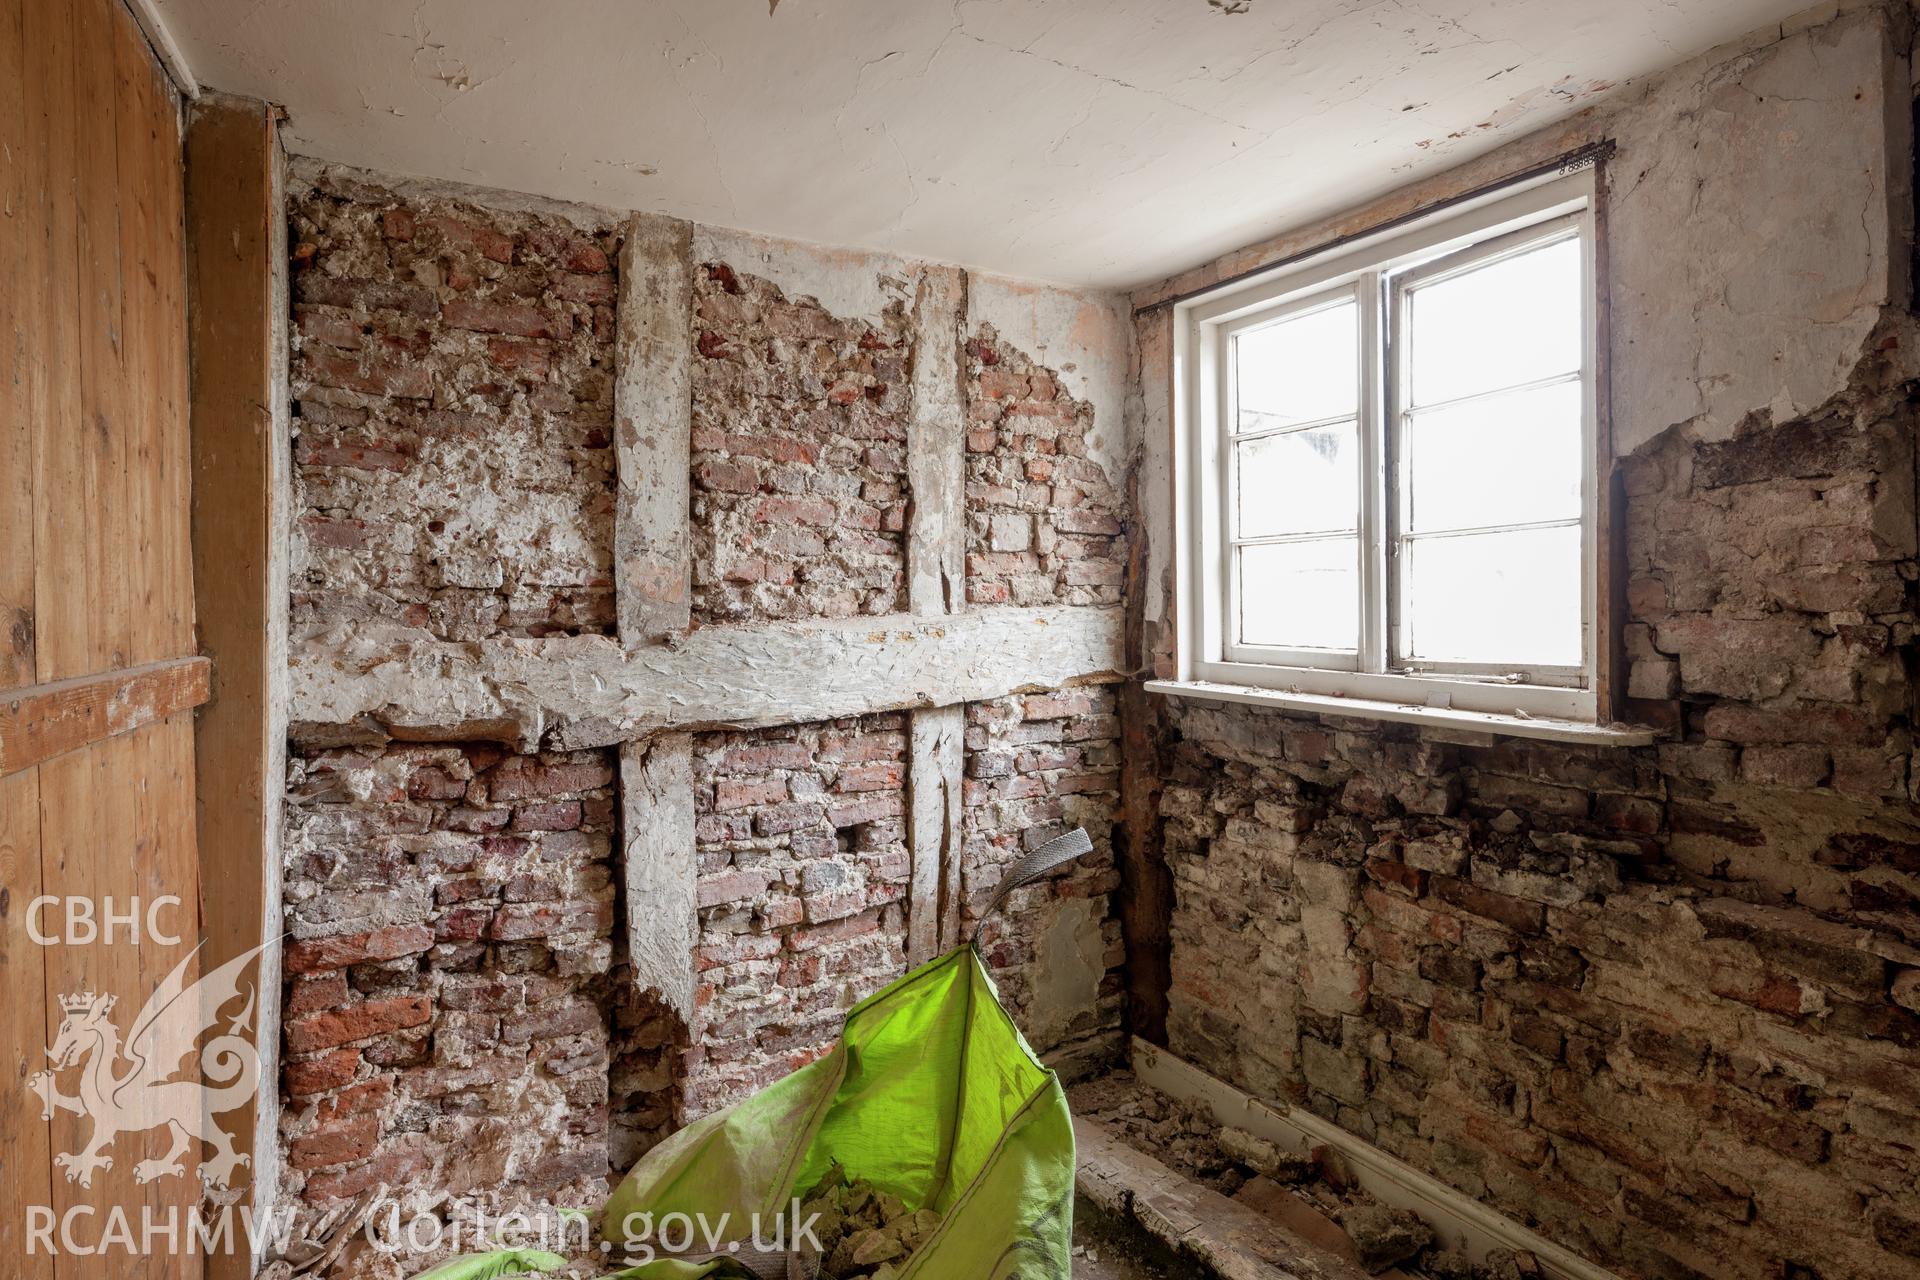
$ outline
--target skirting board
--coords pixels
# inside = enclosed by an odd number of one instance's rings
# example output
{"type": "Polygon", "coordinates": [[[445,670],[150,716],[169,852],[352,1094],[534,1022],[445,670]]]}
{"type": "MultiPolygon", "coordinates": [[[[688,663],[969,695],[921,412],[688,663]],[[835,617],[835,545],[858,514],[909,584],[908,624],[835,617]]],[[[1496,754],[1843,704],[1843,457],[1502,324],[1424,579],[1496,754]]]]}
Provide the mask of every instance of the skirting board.
{"type": "Polygon", "coordinates": [[[1303,1155],[1316,1146],[1328,1146],[1344,1157],[1361,1187],[1385,1205],[1416,1212],[1431,1225],[1443,1245],[1460,1250],[1477,1263],[1496,1248],[1529,1252],[1553,1280],[1619,1280],[1614,1274],[1556,1244],[1356,1136],[1303,1109],[1284,1110],[1265,1104],[1159,1047],[1135,1038],[1131,1046],[1132,1067],[1138,1079],[1175,1098],[1209,1107],[1219,1122],[1242,1128],[1292,1154],[1303,1155]]]}

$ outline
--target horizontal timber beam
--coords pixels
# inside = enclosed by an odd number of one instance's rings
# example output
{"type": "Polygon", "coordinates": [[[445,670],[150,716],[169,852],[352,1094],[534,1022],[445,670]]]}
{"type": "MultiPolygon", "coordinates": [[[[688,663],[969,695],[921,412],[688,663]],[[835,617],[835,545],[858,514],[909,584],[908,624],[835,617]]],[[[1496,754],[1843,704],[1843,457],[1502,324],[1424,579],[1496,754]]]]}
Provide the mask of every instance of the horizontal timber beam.
{"type": "Polygon", "coordinates": [[[0,777],[19,772],[52,758],[200,706],[209,701],[210,663],[205,657],[186,657],[0,692],[0,777]]]}
{"type": "Polygon", "coordinates": [[[337,626],[309,631],[295,639],[291,666],[292,718],[299,733],[307,726],[366,726],[404,738],[461,737],[496,738],[532,750],[544,740],[550,748],[575,749],[641,739],[663,730],[788,724],[905,708],[942,706],[1076,684],[1113,682],[1124,678],[1122,609],[1059,606],[1045,609],[988,609],[937,617],[898,616],[697,628],[673,643],[624,653],[619,641],[603,636],[452,642],[399,626],[337,626]]]}

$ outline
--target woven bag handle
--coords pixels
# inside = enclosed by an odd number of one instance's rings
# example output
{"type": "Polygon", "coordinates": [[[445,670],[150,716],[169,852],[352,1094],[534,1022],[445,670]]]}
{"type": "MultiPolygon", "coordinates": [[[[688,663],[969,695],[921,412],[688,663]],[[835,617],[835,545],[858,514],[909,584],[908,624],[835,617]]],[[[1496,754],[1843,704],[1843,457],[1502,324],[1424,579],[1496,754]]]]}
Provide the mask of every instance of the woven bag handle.
{"type": "Polygon", "coordinates": [[[979,919],[969,940],[970,945],[976,943],[987,919],[995,914],[1014,890],[1039,879],[1064,864],[1092,852],[1093,844],[1084,828],[1074,828],[1042,845],[1009,865],[990,903],[979,919]]]}

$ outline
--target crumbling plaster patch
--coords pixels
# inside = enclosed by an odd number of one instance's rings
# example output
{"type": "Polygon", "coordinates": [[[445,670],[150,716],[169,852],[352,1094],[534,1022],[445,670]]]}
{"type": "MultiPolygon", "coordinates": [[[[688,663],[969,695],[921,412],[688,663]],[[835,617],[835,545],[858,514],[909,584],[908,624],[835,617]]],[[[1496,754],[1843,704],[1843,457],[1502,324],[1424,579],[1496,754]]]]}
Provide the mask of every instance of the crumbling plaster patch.
{"type": "Polygon", "coordinates": [[[1074,291],[975,273],[968,277],[966,331],[976,333],[990,325],[1000,339],[1056,374],[1071,397],[1094,406],[1093,426],[1086,438],[1089,458],[1099,464],[1115,484],[1121,483],[1131,451],[1126,410],[1133,337],[1123,294],[1090,291],[1074,291]]]}

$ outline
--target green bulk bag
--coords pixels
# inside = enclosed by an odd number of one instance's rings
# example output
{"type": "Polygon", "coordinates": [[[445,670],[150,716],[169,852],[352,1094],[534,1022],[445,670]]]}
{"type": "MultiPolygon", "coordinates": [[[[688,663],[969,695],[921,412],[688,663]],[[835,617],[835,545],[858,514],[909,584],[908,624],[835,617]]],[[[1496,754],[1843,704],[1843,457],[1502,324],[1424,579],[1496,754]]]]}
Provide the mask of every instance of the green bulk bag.
{"type": "MultiPolygon", "coordinates": [[[[742,1274],[773,1277],[810,1274],[799,1256],[753,1253],[749,1223],[759,1214],[763,1243],[770,1243],[777,1215],[793,1216],[793,1202],[839,1163],[847,1175],[942,1216],[941,1224],[900,1273],[899,1280],[1061,1280],[1069,1276],[1075,1165],[1074,1137],[1064,1092],[1056,1074],[1042,1065],[1002,1006],[972,941],[918,968],[853,1008],[833,1052],[724,1111],[703,1118],[652,1149],[634,1166],[607,1203],[601,1233],[617,1252],[627,1243],[629,1214],[704,1216],[711,1225],[724,1213],[741,1248],[699,1261],[667,1257],[619,1273],[637,1280],[689,1280],[742,1274]]],[[[1012,891],[1092,849],[1085,832],[1076,828],[1011,865],[987,915],[1012,891]]]]}

